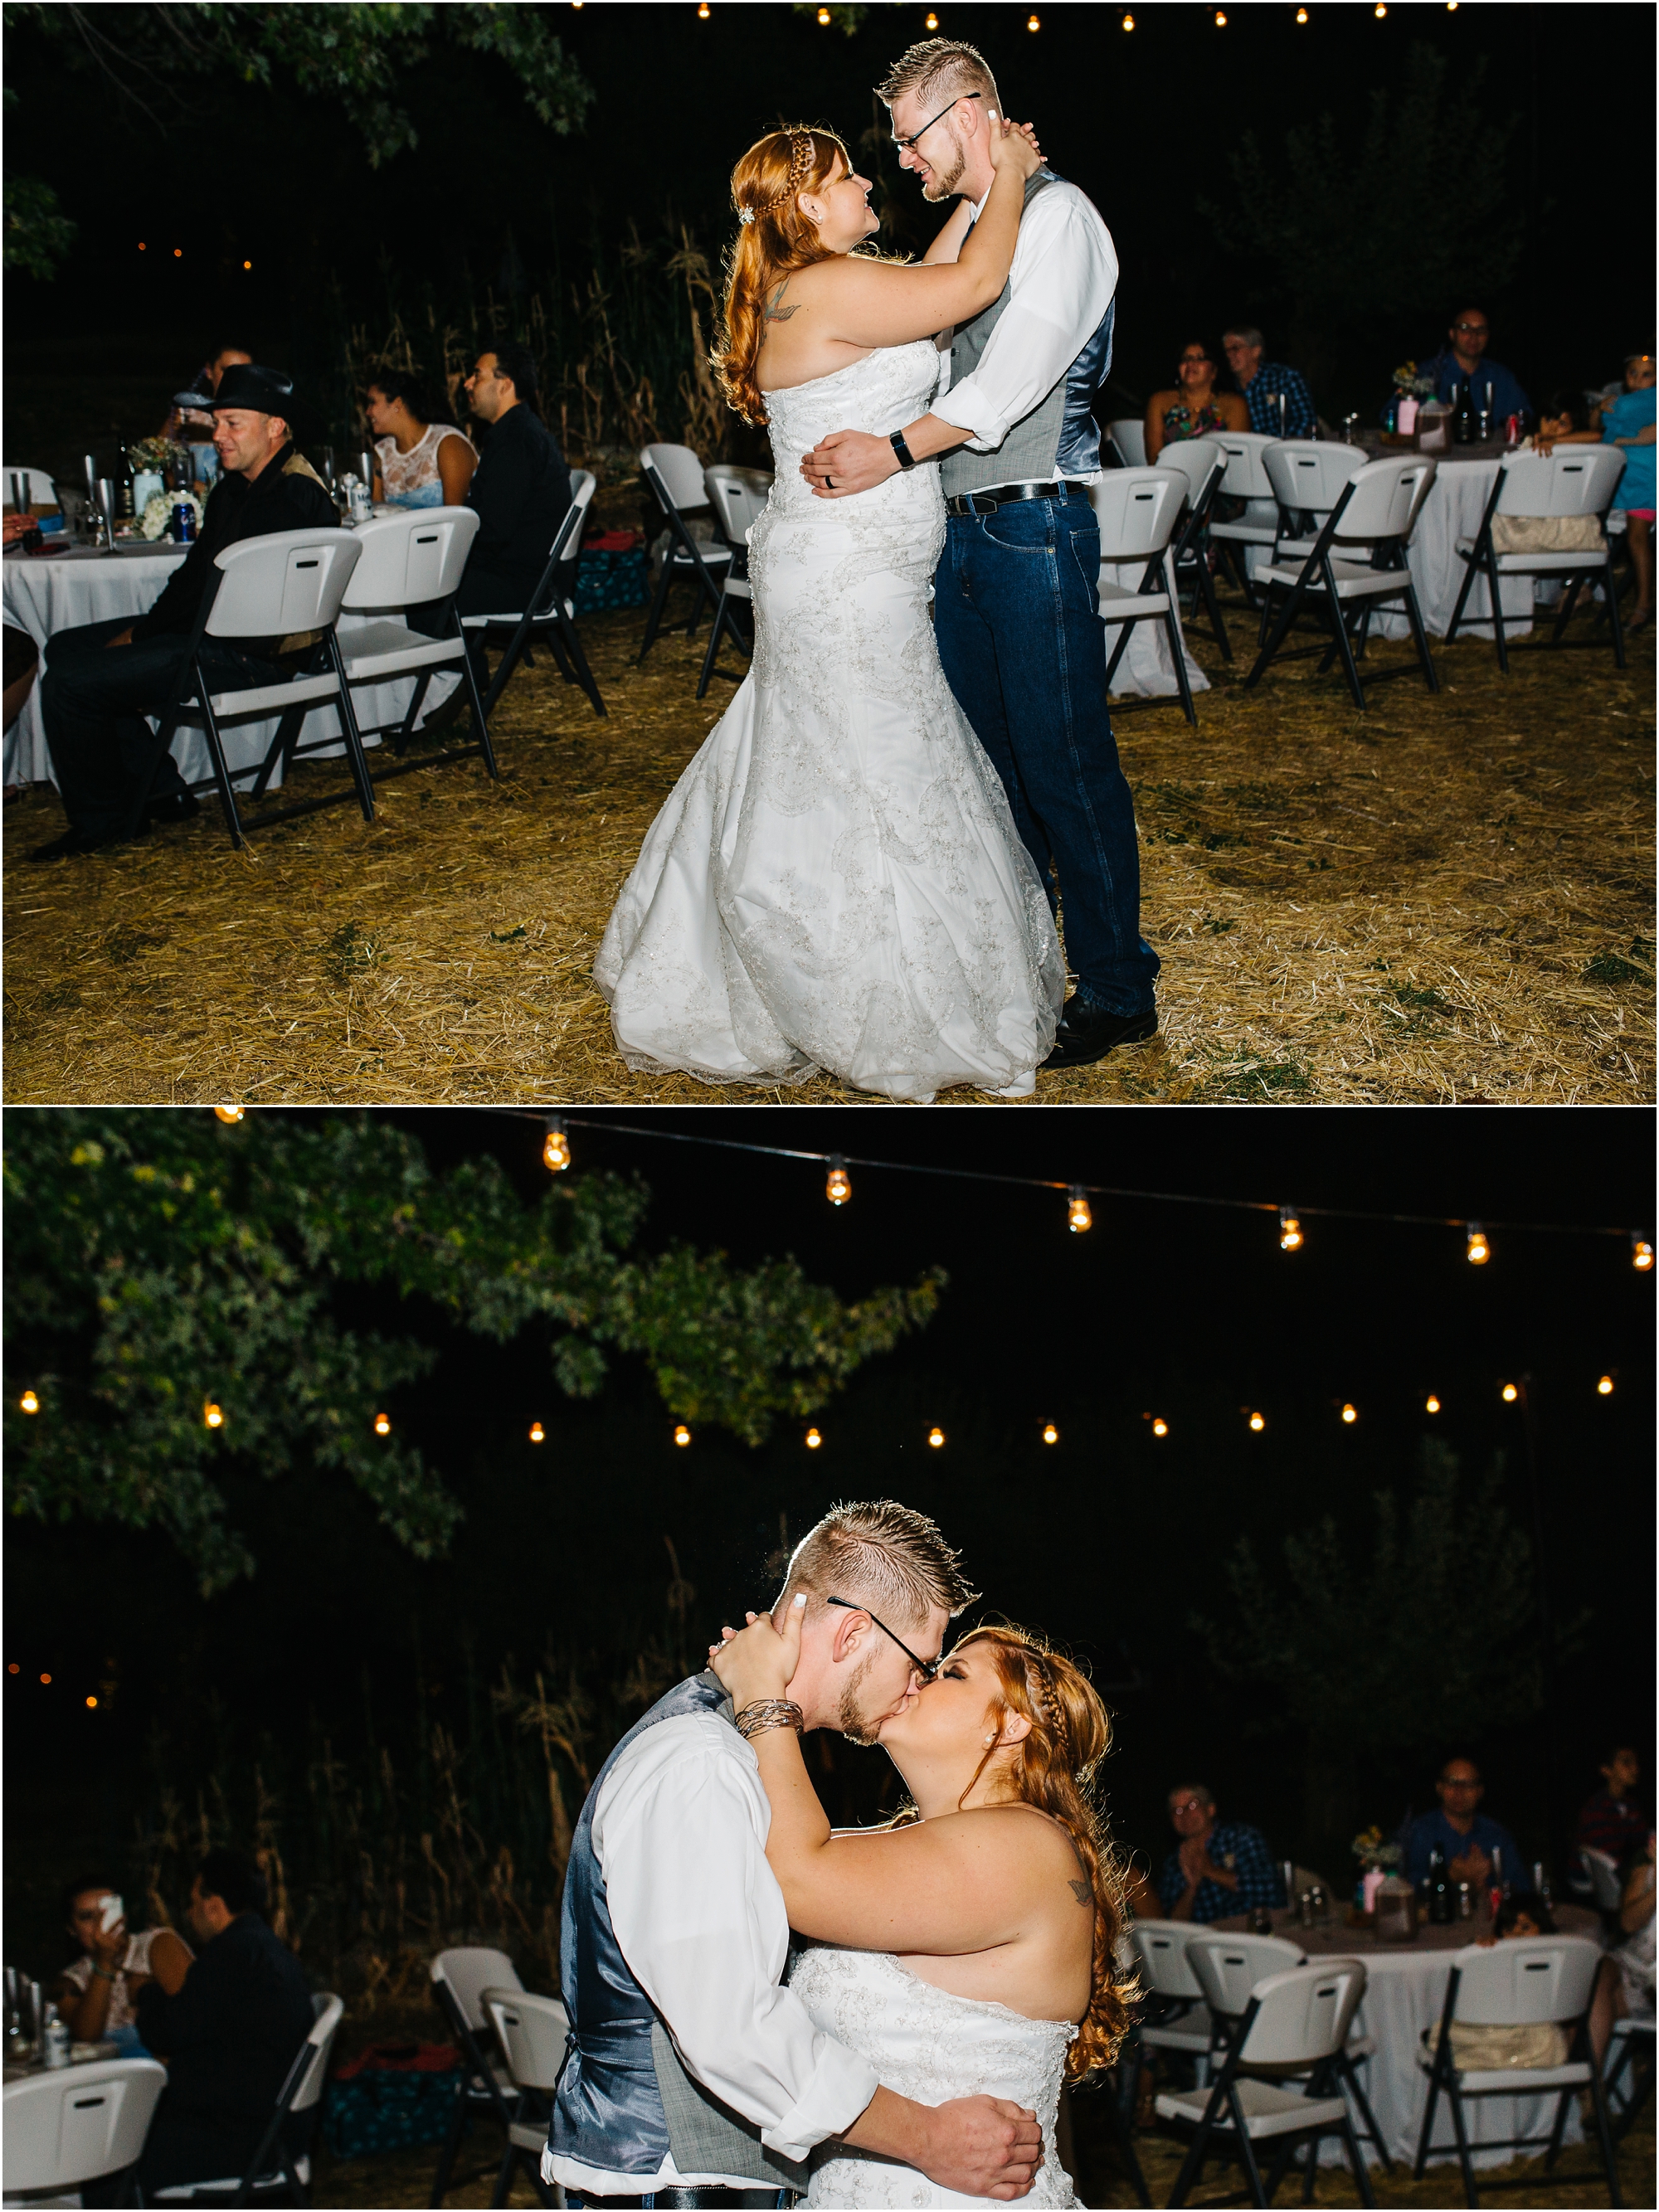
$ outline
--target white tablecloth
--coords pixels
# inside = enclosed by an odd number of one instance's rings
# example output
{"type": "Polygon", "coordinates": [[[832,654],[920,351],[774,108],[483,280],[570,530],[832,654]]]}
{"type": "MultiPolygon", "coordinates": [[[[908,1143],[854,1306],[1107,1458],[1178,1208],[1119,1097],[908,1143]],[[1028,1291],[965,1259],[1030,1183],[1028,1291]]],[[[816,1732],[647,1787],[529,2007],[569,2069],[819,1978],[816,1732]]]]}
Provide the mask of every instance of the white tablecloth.
{"type": "MultiPolygon", "coordinates": [[[[118,617],[136,617],[153,605],[183,553],[178,550],[96,555],[81,551],[48,556],[7,556],[0,564],[5,621],[46,647],[53,632],[118,617]]],[[[3,774],[6,784],[53,780],[40,707],[38,680],[14,727],[4,735],[3,774]]],[[[353,690],[353,705],[360,726],[390,722],[406,712],[415,678],[353,690]]],[[[279,726],[276,718],[238,726],[223,733],[228,762],[232,769],[262,760],[279,726]]],[[[185,727],[175,738],[172,752],[185,782],[194,782],[211,774],[205,738],[198,727],[185,727]]],[[[312,711],[301,732],[301,743],[340,734],[337,710],[327,705],[312,711]]],[[[433,711],[453,690],[459,677],[446,672],[434,678],[423,711],[433,711]]],[[[372,617],[347,615],[339,621],[342,639],[372,617]]],[[[272,775],[272,788],[281,782],[280,769],[272,775]]]]}

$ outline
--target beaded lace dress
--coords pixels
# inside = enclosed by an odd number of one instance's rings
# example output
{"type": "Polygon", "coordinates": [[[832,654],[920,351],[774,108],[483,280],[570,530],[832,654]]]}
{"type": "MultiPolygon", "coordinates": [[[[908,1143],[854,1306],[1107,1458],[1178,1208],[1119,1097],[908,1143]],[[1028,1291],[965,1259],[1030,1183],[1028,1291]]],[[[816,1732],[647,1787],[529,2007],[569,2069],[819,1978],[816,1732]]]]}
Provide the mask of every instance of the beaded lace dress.
{"type": "Polygon", "coordinates": [[[945,527],[937,469],[924,465],[845,501],[816,498],[799,473],[801,458],[829,432],[851,428],[883,434],[924,414],[938,384],[939,355],[925,340],[876,352],[836,373],[767,397],[776,476],[766,513],[749,533],[757,644],[749,675],[656,818],[609,921],[594,969],[623,1059],[635,1071],[682,1070],[709,1083],[801,1082],[821,1072],[896,1099],[924,1101],[951,1085],[1022,1094],[1051,1046],[1065,984],[1056,927],[998,779],[945,680],[928,614],[929,592],[945,527]]]}

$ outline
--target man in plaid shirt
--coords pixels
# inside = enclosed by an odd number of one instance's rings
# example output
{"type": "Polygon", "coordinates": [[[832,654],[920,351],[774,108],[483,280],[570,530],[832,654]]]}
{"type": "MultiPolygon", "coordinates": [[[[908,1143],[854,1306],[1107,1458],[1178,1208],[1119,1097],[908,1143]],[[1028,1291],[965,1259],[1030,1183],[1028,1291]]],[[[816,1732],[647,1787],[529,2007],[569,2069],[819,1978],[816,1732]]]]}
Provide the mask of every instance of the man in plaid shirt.
{"type": "Polygon", "coordinates": [[[1263,360],[1265,342],[1261,330],[1249,326],[1224,331],[1224,352],[1247,405],[1251,431],[1276,437],[1311,439],[1316,434],[1317,416],[1308,386],[1301,374],[1285,365],[1263,360]],[[1281,428],[1279,395],[1285,399],[1281,428]]]}
{"type": "Polygon", "coordinates": [[[1182,1840],[1178,1850],[1167,1856],[1156,1886],[1165,1917],[1204,1923],[1249,1911],[1259,1905],[1282,1906],[1286,1903],[1282,1880],[1260,1832],[1244,1823],[1218,1821],[1213,1797],[1204,1785],[1190,1782],[1171,1790],[1169,1803],[1171,1823],[1182,1840]]]}

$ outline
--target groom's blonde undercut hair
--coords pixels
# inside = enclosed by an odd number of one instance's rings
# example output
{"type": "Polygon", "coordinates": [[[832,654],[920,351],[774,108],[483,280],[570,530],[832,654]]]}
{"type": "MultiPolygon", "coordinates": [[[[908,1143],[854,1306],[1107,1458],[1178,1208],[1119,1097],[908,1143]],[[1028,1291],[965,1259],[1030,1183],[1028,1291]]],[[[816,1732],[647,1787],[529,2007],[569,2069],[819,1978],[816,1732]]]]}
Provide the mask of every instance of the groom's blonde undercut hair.
{"type": "Polygon", "coordinates": [[[802,1589],[809,1595],[809,1614],[821,1612],[830,1595],[862,1603],[898,1626],[919,1626],[936,1607],[954,1617],[979,1595],[962,1571],[959,1558],[930,1516],[890,1499],[837,1504],[808,1534],[793,1553],[780,1602],[802,1589]]]}
{"type": "Polygon", "coordinates": [[[991,106],[1000,106],[994,75],[978,50],[965,42],[939,38],[913,45],[893,66],[885,79],[875,88],[876,94],[890,108],[898,98],[914,95],[931,107],[975,93],[986,95],[991,106]]]}

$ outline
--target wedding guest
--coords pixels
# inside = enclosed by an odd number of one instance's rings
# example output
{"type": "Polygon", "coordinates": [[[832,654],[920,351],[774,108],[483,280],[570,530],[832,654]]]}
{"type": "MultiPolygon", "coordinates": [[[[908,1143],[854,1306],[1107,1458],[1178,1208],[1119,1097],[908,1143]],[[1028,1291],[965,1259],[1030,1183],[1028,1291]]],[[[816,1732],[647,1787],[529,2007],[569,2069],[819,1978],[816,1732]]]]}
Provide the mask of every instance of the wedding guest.
{"type": "Polygon", "coordinates": [[[1468,382],[1475,406],[1486,410],[1499,427],[1512,415],[1531,415],[1531,401],[1518,379],[1504,366],[1486,357],[1491,328],[1485,311],[1468,307],[1455,316],[1447,334],[1449,343],[1426,364],[1424,374],[1434,379],[1436,398],[1454,401],[1465,381],[1468,382]]]}
{"type": "MultiPolygon", "coordinates": [[[[292,382],[281,370],[233,363],[224,373],[214,401],[216,447],[224,472],[208,500],[198,537],[149,610],[136,619],[118,617],[56,632],[48,641],[40,702],[46,737],[70,827],[64,834],[27,856],[39,862],[86,853],[123,840],[153,750],[153,734],[144,717],[161,715],[168,704],[216,558],[229,545],[255,537],[297,529],[338,528],[340,520],[332,497],[291,441],[289,422],[292,382]]],[[[316,641],[307,635],[204,640],[201,655],[216,690],[245,689],[282,682],[316,641]]],[[[149,818],[180,822],[199,810],[168,755],[143,795],[149,818]]]]}
{"type": "Polygon", "coordinates": [[[1614,496],[1626,514],[1629,550],[1637,580],[1638,597],[1626,627],[1634,629],[1647,623],[1652,614],[1652,535],[1656,510],[1656,362],[1650,353],[1628,356],[1625,364],[1625,391],[1601,412],[1602,438],[1625,453],[1626,465],[1614,496]]]}
{"type": "Polygon", "coordinates": [[[540,418],[534,360],[526,346],[509,345],[482,353],[465,386],[473,414],[489,428],[465,501],[481,518],[461,586],[459,605],[461,614],[522,610],[543,575],[555,537],[573,498],[569,471],[556,441],[540,418]]]}
{"type": "Polygon", "coordinates": [[[1575,1823],[1572,1839],[1575,1849],[1595,1849],[1619,1863],[1630,1843],[1645,1833],[1647,1814],[1635,1796],[1641,1775],[1638,1752],[1622,1744],[1613,1748],[1600,1767],[1603,1784],[1582,1806],[1575,1823]]]}
{"type": "Polygon", "coordinates": [[[1182,348],[1177,364],[1177,382],[1174,387],[1155,392],[1148,404],[1145,421],[1146,459],[1151,465],[1166,443],[1200,437],[1223,428],[1241,432],[1250,428],[1247,403],[1237,394],[1215,391],[1216,365],[1208,346],[1196,340],[1182,348]]]}
{"type": "Polygon", "coordinates": [[[376,461],[374,498],[402,507],[456,506],[465,503],[477,464],[477,455],[469,439],[443,417],[418,379],[409,372],[388,368],[377,374],[367,387],[365,411],[374,438],[376,461]]]}
{"type": "Polygon", "coordinates": [[[1445,1762],[1435,1785],[1441,1808],[1412,1820],[1405,1833],[1403,1875],[1414,1887],[1428,1875],[1431,1853],[1437,1848],[1446,1860],[1448,1878],[1455,1883],[1467,1880],[1477,1892],[1493,1880],[1494,1856],[1500,1851],[1503,1878],[1513,1885],[1521,1875],[1523,1861],[1510,1832],[1478,1810],[1485,1786],[1475,1762],[1457,1756],[1445,1762]]]}
{"type": "Polygon", "coordinates": [[[123,2056],[145,2055],[135,2021],[133,1991],[143,1980],[152,1978],[167,1995],[177,1994],[194,1955],[175,1930],[164,1925],[131,1932],[124,1912],[106,1929],[103,1924],[106,1901],[120,1902],[112,1885],[95,1876],[84,1876],[68,1883],[63,1893],[67,1929],[81,1953],[65,1967],[55,1994],[58,2010],[76,2042],[116,2042],[123,2056]]]}
{"type": "Polygon", "coordinates": [[[1237,326],[1223,332],[1223,350],[1229,367],[1246,400],[1249,429],[1258,434],[1286,438],[1312,438],[1317,430],[1317,415],[1306,382],[1300,373],[1284,364],[1264,360],[1265,343],[1261,331],[1253,326],[1237,326]],[[1279,404],[1281,395],[1285,403],[1282,417],[1279,404]]]}
{"type": "Polygon", "coordinates": [[[1602,1960],[1589,2021],[1593,2050],[1599,2064],[1605,2054],[1615,2020],[1624,2015],[1650,2021],[1656,2012],[1655,1838],[1650,1826],[1645,1836],[1629,1844],[1621,1865],[1619,1929],[1625,1939],[1602,1960]]]}
{"type": "Polygon", "coordinates": [[[265,1886],[256,1868],[235,1851],[218,1848],[204,1855],[192,1886],[187,1916],[201,1949],[175,1990],[168,1991],[159,1977],[137,1984],[136,2018],[143,2043],[167,2064],[168,2078],[138,2166],[137,2179],[147,2203],[161,2189],[240,2174],[260,2143],[283,2080],[314,2021],[312,2005],[298,1962],[263,1918],[265,1886]]]}
{"type": "Polygon", "coordinates": [[[1242,1822],[1219,1822],[1212,1792],[1202,1784],[1187,1783],[1172,1789],[1169,1799],[1170,1819],[1181,1843],[1165,1859],[1157,1883],[1158,1896],[1165,1917],[1206,1923],[1260,1906],[1285,1905],[1283,1882],[1260,1830],[1242,1822]]]}
{"type": "Polygon", "coordinates": [[[175,394],[172,409],[158,434],[173,441],[189,442],[191,431],[212,433],[213,424],[212,403],[226,369],[234,365],[248,365],[253,361],[253,355],[238,345],[228,343],[214,347],[185,389],[175,394]]]}
{"type": "Polygon", "coordinates": [[[1558,445],[1601,442],[1598,408],[1593,408],[1584,397],[1568,390],[1553,393],[1541,403],[1536,430],[1522,442],[1523,447],[1546,457],[1558,445]]]}

